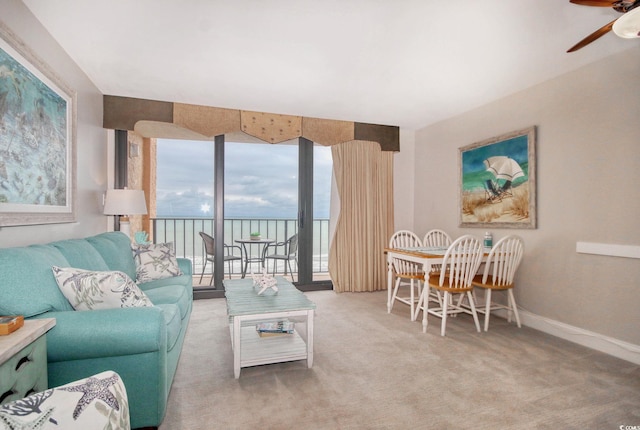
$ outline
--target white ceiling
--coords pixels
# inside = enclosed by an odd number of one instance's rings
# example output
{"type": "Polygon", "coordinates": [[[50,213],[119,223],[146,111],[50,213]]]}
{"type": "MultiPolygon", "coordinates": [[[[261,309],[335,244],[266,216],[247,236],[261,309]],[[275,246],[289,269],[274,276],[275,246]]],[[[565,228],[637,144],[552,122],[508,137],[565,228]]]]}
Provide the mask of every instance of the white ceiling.
{"type": "Polygon", "coordinates": [[[83,0],[22,0],[103,94],[221,107],[400,126],[415,130],[519,91],[622,50],[634,47],[640,41],[621,39],[611,33],[573,54],[565,51],[588,34],[621,15],[611,9],[573,5],[567,0],[138,0],[87,1],[83,0]]]}

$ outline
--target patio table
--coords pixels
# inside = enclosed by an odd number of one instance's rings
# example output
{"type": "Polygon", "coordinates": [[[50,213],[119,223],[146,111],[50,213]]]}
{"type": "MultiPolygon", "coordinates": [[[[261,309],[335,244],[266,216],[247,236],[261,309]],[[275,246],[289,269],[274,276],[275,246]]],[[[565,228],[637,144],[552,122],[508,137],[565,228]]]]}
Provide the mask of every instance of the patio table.
{"type": "Polygon", "coordinates": [[[236,240],[234,241],[242,246],[244,257],[244,264],[242,268],[242,278],[245,278],[249,264],[255,262],[261,263],[261,268],[265,267],[264,266],[265,255],[267,248],[267,246],[276,240],[267,238],[256,239],[245,238],[236,240]],[[261,245],[262,247],[259,253],[259,257],[253,257],[249,251],[252,247],[246,245],[261,245]]]}

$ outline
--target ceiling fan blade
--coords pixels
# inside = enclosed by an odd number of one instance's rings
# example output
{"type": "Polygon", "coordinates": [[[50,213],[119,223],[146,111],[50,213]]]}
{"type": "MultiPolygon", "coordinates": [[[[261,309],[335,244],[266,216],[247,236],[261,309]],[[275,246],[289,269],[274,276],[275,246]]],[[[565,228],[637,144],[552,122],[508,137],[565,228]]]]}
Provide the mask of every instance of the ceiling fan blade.
{"type": "Polygon", "coordinates": [[[613,6],[616,2],[616,0],[609,1],[605,0],[569,0],[571,4],[572,3],[575,4],[588,6],[603,7],[613,7],[613,6]]]}
{"type": "Polygon", "coordinates": [[[568,53],[576,51],[596,40],[611,31],[614,23],[618,19],[615,19],[586,37],[568,50],[568,53]]]}

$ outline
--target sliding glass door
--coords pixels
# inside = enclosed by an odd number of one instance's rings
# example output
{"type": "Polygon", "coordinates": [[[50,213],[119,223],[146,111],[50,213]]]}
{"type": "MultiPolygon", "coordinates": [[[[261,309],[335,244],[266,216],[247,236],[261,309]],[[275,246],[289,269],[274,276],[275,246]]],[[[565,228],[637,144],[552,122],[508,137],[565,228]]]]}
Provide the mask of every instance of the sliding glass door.
{"type": "MultiPolygon", "coordinates": [[[[216,197],[215,206],[223,205],[224,221],[217,227],[224,236],[226,245],[241,245],[245,265],[242,270],[242,277],[253,271],[261,271],[263,263],[270,273],[287,274],[288,278],[304,289],[312,289],[316,287],[331,288],[328,273],[329,210],[331,183],[331,160],[329,148],[314,146],[313,142],[302,138],[279,144],[226,142],[216,147],[216,151],[223,151],[223,165],[215,165],[224,172],[223,197],[216,197]],[[253,242],[249,238],[252,233],[260,235],[261,240],[253,242]],[[277,254],[279,258],[270,258],[272,254],[277,254]]],[[[215,277],[218,289],[223,278],[219,275],[215,277]]]]}

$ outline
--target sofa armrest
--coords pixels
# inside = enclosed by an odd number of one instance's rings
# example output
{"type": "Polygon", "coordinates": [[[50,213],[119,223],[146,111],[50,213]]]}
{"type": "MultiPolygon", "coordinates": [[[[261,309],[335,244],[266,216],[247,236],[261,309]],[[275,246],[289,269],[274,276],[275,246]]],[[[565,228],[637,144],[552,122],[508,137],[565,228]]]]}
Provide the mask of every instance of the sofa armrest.
{"type": "Polygon", "coordinates": [[[155,306],[151,307],[123,308],[87,311],[73,311],[49,312],[40,315],[36,318],[56,318],[56,325],[47,334],[47,352],[49,362],[53,362],[138,354],[159,351],[166,351],[167,338],[164,318],[161,309],[155,306]]]}
{"type": "Polygon", "coordinates": [[[190,259],[186,258],[177,258],[178,264],[178,265],[181,270],[185,275],[192,276],[192,262],[190,259]]]}

